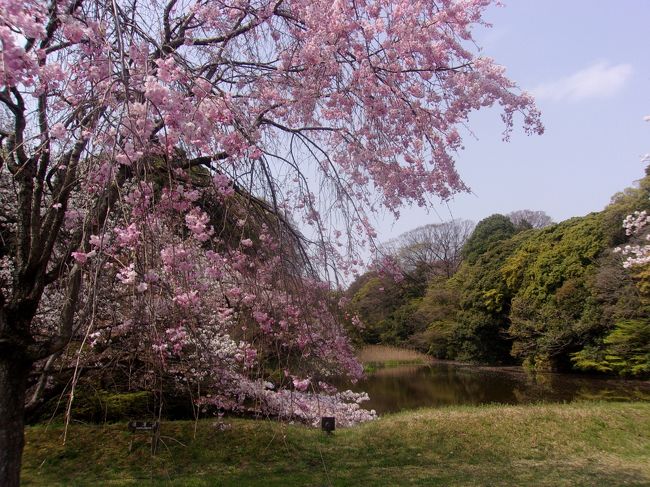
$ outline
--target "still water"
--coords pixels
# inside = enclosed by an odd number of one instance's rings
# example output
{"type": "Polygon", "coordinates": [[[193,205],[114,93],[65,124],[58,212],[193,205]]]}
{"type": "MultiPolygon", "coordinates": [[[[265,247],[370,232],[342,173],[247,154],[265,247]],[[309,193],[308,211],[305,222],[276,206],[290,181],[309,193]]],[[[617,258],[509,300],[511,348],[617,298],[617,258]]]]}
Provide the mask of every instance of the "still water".
{"type": "Polygon", "coordinates": [[[365,409],[374,409],[379,413],[395,412],[414,408],[452,405],[497,403],[514,404],[536,402],[567,402],[579,400],[650,400],[650,381],[632,381],[598,378],[581,375],[545,373],[530,374],[520,367],[483,367],[443,362],[435,362],[428,365],[390,367],[377,370],[350,388],[356,391],[366,391],[370,396],[370,401],[362,403],[365,409]]]}

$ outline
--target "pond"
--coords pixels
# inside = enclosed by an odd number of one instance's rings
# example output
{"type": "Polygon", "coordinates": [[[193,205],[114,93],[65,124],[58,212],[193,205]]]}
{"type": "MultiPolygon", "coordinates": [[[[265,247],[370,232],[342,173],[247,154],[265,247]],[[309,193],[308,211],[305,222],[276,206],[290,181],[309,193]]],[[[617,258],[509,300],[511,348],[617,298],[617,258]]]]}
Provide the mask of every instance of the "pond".
{"type": "Polygon", "coordinates": [[[436,407],[450,405],[472,405],[494,403],[515,404],[541,402],[567,402],[579,400],[641,400],[650,401],[650,382],[601,378],[574,374],[542,373],[531,374],[519,367],[484,367],[445,362],[434,362],[427,365],[410,365],[382,368],[369,374],[365,379],[350,387],[354,391],[367,391],[371,400],[363,403],[363,408],[376,410],[379,414],[423,407],[436,407]]]}

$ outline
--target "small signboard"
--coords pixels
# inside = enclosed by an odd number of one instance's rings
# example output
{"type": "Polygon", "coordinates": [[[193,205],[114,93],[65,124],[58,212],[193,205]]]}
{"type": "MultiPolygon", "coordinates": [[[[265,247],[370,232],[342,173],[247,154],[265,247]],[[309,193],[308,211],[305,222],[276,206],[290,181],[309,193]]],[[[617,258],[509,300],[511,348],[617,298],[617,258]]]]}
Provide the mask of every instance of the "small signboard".
{"type": "MultiPolygon", "coordinates": [[[[152,437],[151,442],[151,450],[152,456],[156,454],[157,449],[160,438],[160,423],[157,421],[129,421],[128,428],[131,433],[146,432],[151,432],[152,437]]],[[[133,439],[128,450],[131,451],[133,446],[133,439]]]]}
{"type": "Polygon", "coordinates": [[[332,433],[335,429],[335,417],[322,417],[321,422],[321,424],[322,430],[328,433],[332,433]]]}

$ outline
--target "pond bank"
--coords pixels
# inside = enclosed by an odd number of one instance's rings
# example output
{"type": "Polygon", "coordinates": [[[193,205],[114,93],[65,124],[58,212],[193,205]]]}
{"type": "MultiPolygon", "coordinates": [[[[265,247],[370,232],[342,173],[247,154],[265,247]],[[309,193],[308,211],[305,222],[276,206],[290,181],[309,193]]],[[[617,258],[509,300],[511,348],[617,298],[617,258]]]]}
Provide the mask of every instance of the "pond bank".
{"type": "Polygon", "coordinates": [[[28,427],[23,472],[24,486],[92,486],[109,483],[113,486],[149,485],[188,486],[238,485],[245,486],[345,486],[349,485],[380,486],[488,486],[573,486],[650,485],[650,403],[592,403],[512,406],[462,406],[414,411],[386,416],[376,421],[326,435],[317,430],[265,420],[227,419],[232,428],[218,432],[209,420],[200,421],[193,439],[194,423],[186,421],[164,423],[162,429],[163,444],[157,457],[151,458],[145,438],[136,437],[131,452],[128,444],[134,439],[123,424],[100,426],[72,425],[65,448],[61,443],[61,425],[28,427]]]}
{"type": "Polygon", "coordinates": [[[608,378],[579,374],[530,372],[521,367],[480,366],[455,362],[434,360],[418,357],[417,352],[391,347],[373,346],[368,353],[364,348],[359,355],[368,373],[366,378],[353,385],[342,383],[337,386],[369,393],[370,401],[363,406],[381,414],[425,407],[437,407],[455,405],[474,405],[494,403],[511,404],[522,404],[542,402],[567,402],[585,400],[650,401],[650,382],[608,378]],[[405,365],[394,362],[399,358],[413,360],[405,365]]]}

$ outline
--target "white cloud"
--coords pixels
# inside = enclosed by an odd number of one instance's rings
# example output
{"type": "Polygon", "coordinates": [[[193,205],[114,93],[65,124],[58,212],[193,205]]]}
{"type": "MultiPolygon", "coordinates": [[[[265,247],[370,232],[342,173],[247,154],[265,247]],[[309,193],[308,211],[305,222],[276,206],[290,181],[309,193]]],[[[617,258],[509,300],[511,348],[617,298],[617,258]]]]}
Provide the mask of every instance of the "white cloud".
{"type": "Polygon", "coordinates": [[[538,99],[549,99],[555,101],[579,101],[596,98],[609,97],[619,92],[630,78],[633,71],[632,65],[626,64],[610,65],[604,62],[600,62],[555,81],[539,84],[532,92],[538,99]]]}

